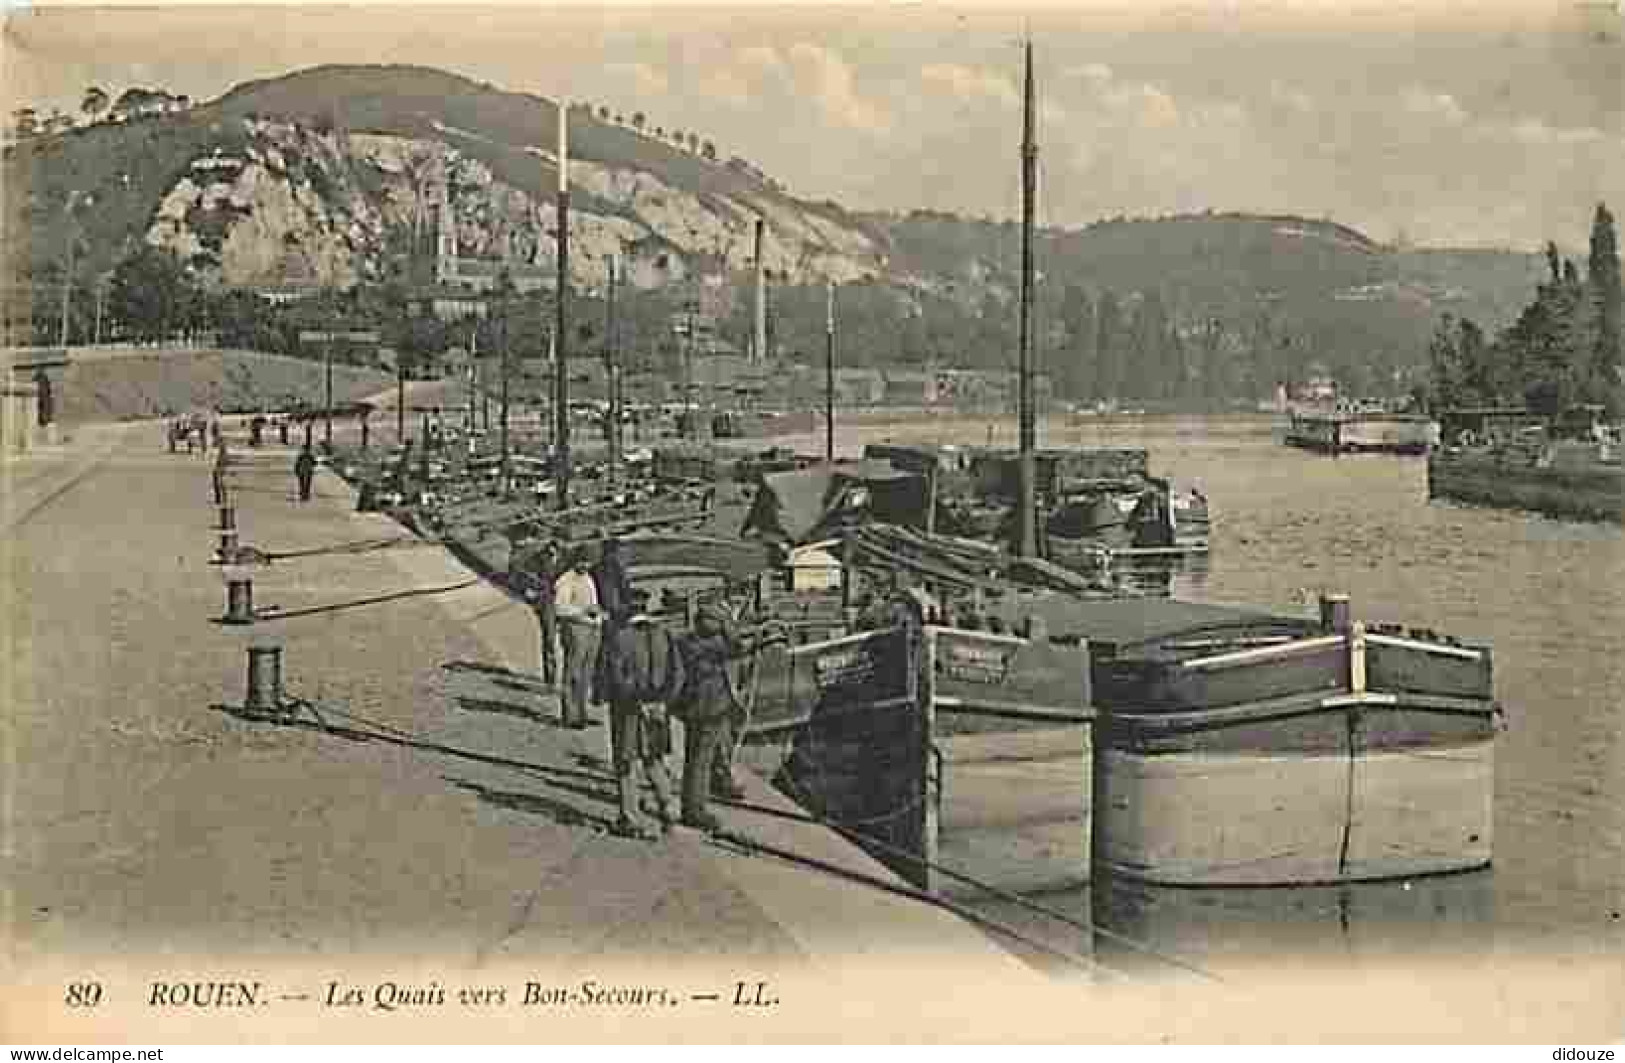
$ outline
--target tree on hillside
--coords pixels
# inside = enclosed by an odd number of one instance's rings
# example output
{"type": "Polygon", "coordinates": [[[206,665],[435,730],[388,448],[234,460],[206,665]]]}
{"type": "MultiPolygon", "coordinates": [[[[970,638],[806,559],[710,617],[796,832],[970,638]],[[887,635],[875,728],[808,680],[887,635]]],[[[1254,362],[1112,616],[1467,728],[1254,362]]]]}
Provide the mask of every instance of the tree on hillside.
{"type": "Polygon", "coordinates": [[[610,108],[604,105],[598,107],[598,116],[601,121],[609,121],[611,116],[610,108]]]}
{"type": "Polygon", "coordinates": [[[1096,333],[1094,304],[1087,289],[1078,284],[1068,284],[1063,293],[1059,315],[1066,336],[1052,360],[1054,384],[1058,393],[1071,398],[1086,398],[1096,393],[1096,333]]]}
{"type": "Polygon", "coordinates": [[[269,304],[253,292],[241,290],[231,290],[209,297],[209,316],[218,332],[219,343],[226,347],[272,353],[285,353],[288,349],[283,309],[269,304]]]}
{"type": "Polygon", "coordinates": [[[36,135],[39,130],[37,113],[34,108],[25,106],[14,110],[12,114],[12,125],[14,135],[19,138],[24,138],[36,135]]]}
{"type": "Polygon", "coordinates": [[[1621,360],[1621,336],[1622,300],[1625,296],[1621,280],[1621,269],[1614,220],[1606,205],[1600,202],[1596,209],[1591,237],[1588,276],[1595,311],[1596,333],[1591,371],[1593,398],[1610,406],[1610,413],[1618,414],[1621,403],[1620,389],[1617,375],[1621,360]]]}
{"type": "Polygon", "coordinates": [[[1115,293],[1108,289],[1101,294],[1096,309],[1096,392],[1103,399],[1113,399],[1122,395],[1125,353],[1121,305],[1115,293]]]}
{"type": "Polygon", "coordinates": [[[89,121],[94,122],[97,116],[107,109],[110,103],[107,93],[98,86],[91,86],[86,89],[80,106],[81,110],[89,121]]]}
{"type": "Polygon", "coordinates": [[[1468,318],[1458,319],[1447,313],[1442,316],[1428,349],[1430,378],[1429,405],[1434,410],[1491,405],[1501,402],[1500,387],[1491,368],[1494,352],[1484,341],[1483,332],[1468,318]]]}
{"type": "Polygon", "coordinates": [[[120,322],[133,338],[144,341],[161,341],[183,332],[192,324],[190,317],[197,304],[196,294],[180,260],[170,251],[149,246],[144,247],[122,260],[114,269],[110,283],[107,310],[113,320],[120,322]]]}
{"type": "Polygon", "coordinates": [[[715,145],[711,140],[706,140],[703,144],[701,151],[702,156],[709,161],[715,162],[718,156],[717,150],[715,145]]]}
{"type": "Polygon", "coordinates": [[[642,132],[646,123],[646,115],[641,111],[636,111],[632,118],[632,124],[637,131],[642,132]]]}
{"type": "Polygon", "coordinates": [[[111,116],[119,118],[127,118],[138,113],[153,103],[153,94],[147,89],[136,87],[131,87],[121,94],[111,107],[111,116]]]}

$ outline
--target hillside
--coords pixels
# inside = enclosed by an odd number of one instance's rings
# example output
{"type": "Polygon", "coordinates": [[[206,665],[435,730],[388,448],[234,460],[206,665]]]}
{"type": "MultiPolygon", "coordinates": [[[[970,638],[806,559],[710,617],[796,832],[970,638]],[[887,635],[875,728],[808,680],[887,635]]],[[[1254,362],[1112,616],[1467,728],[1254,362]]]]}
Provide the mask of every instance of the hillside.
{"type": "MultiPolygon", "coordinates": [[[[100,275],[142,242],[175,250],[207,288],[384,281],[408,251],[431,252],[441,197],[448,199],[458,258],[487,277],[503,263],[545,286],[553,270],[556,112],[552,102],[418,66],[319,67],[244,85],[190,111],[74,130],[17,144],[3,159],[4,232],[14,274],[37,283],[58,284],[68,232],[85,235],[75,277],[100,275]],[[69,220],[69,190],[95,197],[69,220]]],[[[1328,220],[1211,213],[1044,230],[1038,239],[1041,342],[1066,391],[1138,387],[1169,397],[1190,393],[1256,395],[1317,365],[1382,383],[1423,362],[1428,338],[1442,313],[1470,316],[1492,330],[1511,320],[1542,275],[1538,257],[1507,252],[1394,249],[1328,220]],[[1074,370],[1116,344],[1119,359],[1165,362],[1163,384],[1074,370]],[[1123,314],[1122,337],[1094,325],[1103,305],[1123,314]],[[1196,346],[1209,364],[1226,349],[1245,366],[1194,365],[1196,346]]],[[[781,350],[814,358],[822,354],[823,284],[841,283],[842,360],[855,364],[927,362],[999,367],[1013,358],[1018,227],[933,213],[860,214],[795,198],[743,159],[715,160],[583,106],[571,110],[572,281],[586,293],[602,291],[609,254],[624,255],[632,285],[659,300],[646,312],[654,318],[699,275],[720,275],[742,289],[755,217],[767,219],[766,264],[774,280],[773,334],[781,350]]],[[[723,300],[724,333],[742,346],[748,326],[743,300],[723,300]]]]}
{"type": "MultiPolygon", "coordinates": [[[[38,277],[55,273],[68,229],[66,206],[71,190],[94,197],[95,207],[78,211],[90,242],[89,268],[103,271],[134,240],[170,246],[211,280],[230,285],[274,283],[290,274],[343,285],[381,275],[392,237],[410,229],[421,235],[448,184],[461,257],[511,260],[541,271],[551,268],[557,110],[540,97],[508,93],[443,72],[413,67],[321,67],[243,86],[188,112],[93,126],[21,143],[5,156],[6,224],[22,274],[38,277]]],[[[583,107],[571,110],[573,280],[591,289],[601,287],[610,251],[630,254],[633,280],[649,288],[685,278],[701,264],[742,268],[749,262],[754,218],[768,218],[766,261],[775,274],[806,281],[850,281],[879,272],[882,249],[872,235],[836,208],[793,200],[751,173],[604,120],[583,107]]]]}

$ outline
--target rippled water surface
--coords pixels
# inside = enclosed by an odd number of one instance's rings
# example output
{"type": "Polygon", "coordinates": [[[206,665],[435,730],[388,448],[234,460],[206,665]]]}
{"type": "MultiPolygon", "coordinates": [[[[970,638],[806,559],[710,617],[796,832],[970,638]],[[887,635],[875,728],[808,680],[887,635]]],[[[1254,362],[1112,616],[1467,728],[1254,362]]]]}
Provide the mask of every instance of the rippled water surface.
{"type": "MultiPolygon", "coordinates": [[[[1282,446],[1269,418],[1197,418],[1045,425],[1041,446],[1138,446],[1150,449],[1153,471],[1201,488],[1211,500],[1214,518],[1212,554],[1204,568],[1175,574],[1173,590],[1180,597],[1307,612],[1322,589],[1349,592],[1359,619],[1424,627],[1493,647],[1497,693],[1510,724],[1497,749],[1495,868],[1487,873],[1328,891],[1139,891],[1108,886],[1110,901],[1096,913],[1142,939],[1201,953],[1270,940],[1343,938],[1342,945],[1394,942],[1416,948],[1476,941],[1517,948],[1617,948],[1625,934],[1625,535],[1618,526],[1561,522],[1537,516],[1428,501],[1425,459],[1382,456],[1330,458],[1282,446]]],[[[882,438],[986,443],[987,425],[945,422],[938,425],[842,432],[843,452],[882,438]]],[[[1076,908],[1078,898],[1051,898],[1054,904],[1076,908]]]]}

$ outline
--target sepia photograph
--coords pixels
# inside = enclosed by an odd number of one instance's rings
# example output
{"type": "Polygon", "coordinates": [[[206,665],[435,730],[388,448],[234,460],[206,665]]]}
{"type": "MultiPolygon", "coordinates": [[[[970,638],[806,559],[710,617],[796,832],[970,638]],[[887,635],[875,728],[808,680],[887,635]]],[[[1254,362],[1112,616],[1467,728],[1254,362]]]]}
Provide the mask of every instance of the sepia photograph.
{"type": "Polygon", "coordinates": [[[1618,1045],[1625,1042],[1625,366],[1619,213],[1625,210],[1625,1],[1261,0],[608,3],[7,4],[0,53],[0,1042],[13,1044],[934,1043],[1618,1045]]]}

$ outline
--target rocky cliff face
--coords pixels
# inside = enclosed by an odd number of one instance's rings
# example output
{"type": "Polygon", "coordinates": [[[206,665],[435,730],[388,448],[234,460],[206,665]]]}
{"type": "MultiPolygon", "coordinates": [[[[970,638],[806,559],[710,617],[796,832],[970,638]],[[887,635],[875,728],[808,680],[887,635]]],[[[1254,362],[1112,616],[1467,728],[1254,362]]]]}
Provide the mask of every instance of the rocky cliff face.
{"type": "MultiPolygon", "coordinates": [[[[447,141],[372,134],[335,135],[285,121],[245,119],[246,146],[200,155],[166,193],[146,233],[147,242],[176,251],[210,283],[234,286],[305,282],[343,285],[384,276],[388,255],[413,246],[430,255],[436,249],[441,200],[449,202],[450,245],[457,257],[550,271],[554,268],[556,215],[554,204],[500,181],[485,164],[447,141]]],[[[578,287],[601,290],[612,253],[633,263],[628,275],[639,286],[654,287],[707,271],[751,268],[755,217],[765,217],[764,262],[773,275],[795,282],[851,281],[880,274],[884,252],[868,234],[771,196],[700,194],[673,187],[647,171],[591,162],[571,163],[572,186],[584,207],[571,210],[571,278],[578,287]]],[[[529,153],[551,166],[551,155],[533,147],[529,153]]]]}

